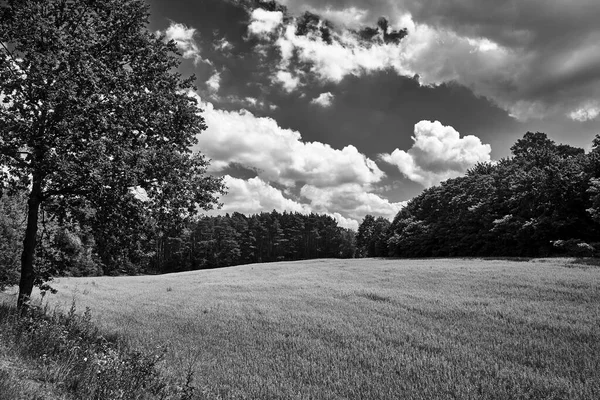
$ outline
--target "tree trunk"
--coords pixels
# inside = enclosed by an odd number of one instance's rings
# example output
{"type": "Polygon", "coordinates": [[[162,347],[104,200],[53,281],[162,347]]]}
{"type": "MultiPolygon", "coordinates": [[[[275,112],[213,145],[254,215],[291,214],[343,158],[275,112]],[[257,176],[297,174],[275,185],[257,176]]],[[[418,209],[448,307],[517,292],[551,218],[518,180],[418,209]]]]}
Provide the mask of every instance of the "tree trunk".
{"type": "Polygon", "coordinates": [[[32,292],[35,280],[34,267],[35,252],[37,237],[39,208],[41,203],[41,179],[34,177],[33,186],[28,201],[28,206],[27,223],[25,235],[23,242],[23,250],[21,258],[21,272],[17,305],[19,310],[26,306],[32,292]]]}

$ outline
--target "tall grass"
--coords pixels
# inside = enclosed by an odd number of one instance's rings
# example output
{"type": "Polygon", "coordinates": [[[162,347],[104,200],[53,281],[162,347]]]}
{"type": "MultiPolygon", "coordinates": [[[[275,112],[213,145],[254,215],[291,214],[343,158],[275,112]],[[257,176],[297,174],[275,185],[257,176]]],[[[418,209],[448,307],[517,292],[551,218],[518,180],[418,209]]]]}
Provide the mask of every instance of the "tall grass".
{"type": "MultiPolygon", "coordinates": [[[[130,349],[118,341],[116,337],[107,337],[101,334],[97,327],[91,322],[91,315],[88,308],[82,315],[77,314],[74,303],[66,313],[58,312],[48,312],[47,308],[32,306],[24,316],[19,314],[16,309],[5,304],[0,304],[0,330],[4,346],[10,346],[23,360],[32,362],[37,370],[37,383],[63,394],[65,398],[99,400],[132,399],[192,399],[195,391],[190,379],[185,380],[182,386],[162,376],[158,367],[164,353],[153,349],[149,351],[138,351],[130,349]]],[[[24,398],[47,399],[41,390],[34,397],[30,397],[31,391],[26,386],[26,380],[13,378],[4,370],[0,370],[0,399],[11,399],[24,398]]]]}
{"type": "Polygon", "coordinates": [[[159,276],[61,279],[56,285],[60,292],[51,301],[68,309],[73,294],[80,305],[89,307],[102,329],[122,335],[133,348],[151,348],[161,343],[170,343],[163,368],[175,377],[186,374],[181,365],[195,365],[195,381],[210,398],[237,399],[449,399],[599,399],[600,390],[600,268],[556,260],[509,261],[503,260],[318,260],[314,261],[253,265],[159,276]]]}

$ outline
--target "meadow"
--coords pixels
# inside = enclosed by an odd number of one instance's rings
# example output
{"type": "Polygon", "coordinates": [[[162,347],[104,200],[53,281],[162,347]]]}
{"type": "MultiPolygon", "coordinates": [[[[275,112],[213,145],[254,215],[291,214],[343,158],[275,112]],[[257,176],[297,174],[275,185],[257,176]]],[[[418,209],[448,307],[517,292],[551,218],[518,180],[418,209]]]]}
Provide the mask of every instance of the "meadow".
{"type": "Polygon", "coordinates": [[[74,299],[79,310],[90,307],[93,319],[106,332],[122,334],[133,347],[153,348],[166,344],[169,350],[163,367],[169,374],[182,375],[193,368],[194,382],[208,398],[249,399],[600,399],[600,268],[563,259],[542,259],[526,261],[463,259],[392,260],[388,259],[358,259],[354,260],[318,260],[250,265],[156,276],[73,278],[59,278],[53,284],[59,294],[45,296],[50,305],[68,309],[74,299]]]}

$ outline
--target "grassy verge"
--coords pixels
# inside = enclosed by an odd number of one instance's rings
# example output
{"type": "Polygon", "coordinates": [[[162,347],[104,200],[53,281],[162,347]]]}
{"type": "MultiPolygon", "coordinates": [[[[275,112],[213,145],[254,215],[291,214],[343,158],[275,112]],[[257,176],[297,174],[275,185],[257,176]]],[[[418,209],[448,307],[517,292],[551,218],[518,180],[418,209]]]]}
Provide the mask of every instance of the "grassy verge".
{"type": "Polygon", "coordinates": [[[15,309],[5,304],[0,305],[0,400],[32,399],[36,400],[77,399],[111,400],[118,399],[163,399],[182,400],[196,398],[200,396],[192,385],[190,373],[180,384],[160,374],[160,366],[164,353],[161,349],[141,352],[132,350],[116,338],[103,336],[92,322],[89,310],[78,315],[73,304],[67,313],[51,312],[44,308],[32,307],[25,316],[18,316],[15,309]]]}

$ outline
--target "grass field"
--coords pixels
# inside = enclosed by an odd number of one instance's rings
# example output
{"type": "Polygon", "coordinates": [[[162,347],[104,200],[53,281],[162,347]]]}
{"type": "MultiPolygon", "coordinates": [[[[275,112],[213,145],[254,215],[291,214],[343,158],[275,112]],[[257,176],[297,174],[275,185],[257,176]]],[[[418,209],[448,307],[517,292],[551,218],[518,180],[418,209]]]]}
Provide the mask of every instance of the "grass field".
{"type": "Polygon", "coordinates": [[[195,381],[210,398],[273,399],[600,399],[600,267],[570,264],[567,260],[538,260],[523,262],[500,260],[321,260],[253,265],[158,276],[57,279],[54,285],[59,291],[49,302],[68,308],[74,297],[80,311],[89,306],[101,326],[108,331],[122,333],[134,346],[153,347],[165,343],[169,345],[166,369],[175,374],[183,374],[187,368],[196,368],[195,381]]]}

